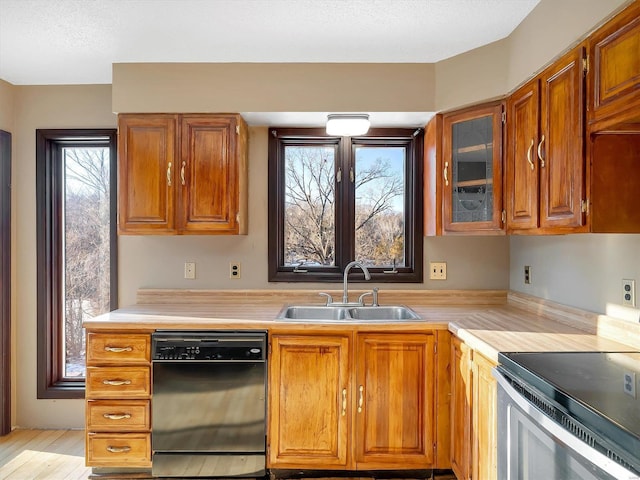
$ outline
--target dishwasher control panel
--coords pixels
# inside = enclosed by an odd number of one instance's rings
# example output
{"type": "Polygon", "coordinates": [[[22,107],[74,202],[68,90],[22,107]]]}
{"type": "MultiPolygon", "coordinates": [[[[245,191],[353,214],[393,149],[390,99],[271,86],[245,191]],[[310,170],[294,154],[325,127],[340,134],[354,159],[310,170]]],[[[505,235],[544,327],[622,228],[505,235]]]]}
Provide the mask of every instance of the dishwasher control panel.
{"type": "Polygon", "coordinates": [[[163,331],[152,334],[152,361],[159,361],[254,361],[266,360],[266,332],[227,332],[189,332],[163,331]]]}

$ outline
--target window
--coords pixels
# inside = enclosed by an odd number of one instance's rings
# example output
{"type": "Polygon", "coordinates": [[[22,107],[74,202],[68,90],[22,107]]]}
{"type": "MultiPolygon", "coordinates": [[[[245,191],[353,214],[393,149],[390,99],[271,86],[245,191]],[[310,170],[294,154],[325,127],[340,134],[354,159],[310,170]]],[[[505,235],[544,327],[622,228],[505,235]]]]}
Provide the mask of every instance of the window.
{"type": "Polygon", "coordinates": [[[116,204],[116,129],[98,130],[36,130],[37,265],[38,379],[38,398],[83,398],[84,392],[86,346],[82,321],[113,309],[117,307],[116,204]]]}
{"type": "Polygon", "coordinates": [[[331,137],[320,129],[271,129],[269,139],[269,281],[341,281],[344,268],[350,261],[357,260],[367,266],[376,282],[422,282],[422,131],[403,129],[372,129],[367,135],[355,137],[331,137]]]}

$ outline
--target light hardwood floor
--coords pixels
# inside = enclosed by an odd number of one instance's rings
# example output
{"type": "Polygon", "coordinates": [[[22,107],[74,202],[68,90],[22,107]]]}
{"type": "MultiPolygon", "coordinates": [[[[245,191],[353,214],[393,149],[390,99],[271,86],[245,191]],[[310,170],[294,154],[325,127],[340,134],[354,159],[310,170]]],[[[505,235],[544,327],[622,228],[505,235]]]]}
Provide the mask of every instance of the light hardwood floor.
{"type": "Polygon", "coordinates": [[[84,448],[84,431],[72,430],[16,430],[7,435],[0,437],[0,479],[15,480],[32,480],[39,479],[62,480],[72,480],[87,479],[90,473],[90,467],[85,467],[84,448]]]}

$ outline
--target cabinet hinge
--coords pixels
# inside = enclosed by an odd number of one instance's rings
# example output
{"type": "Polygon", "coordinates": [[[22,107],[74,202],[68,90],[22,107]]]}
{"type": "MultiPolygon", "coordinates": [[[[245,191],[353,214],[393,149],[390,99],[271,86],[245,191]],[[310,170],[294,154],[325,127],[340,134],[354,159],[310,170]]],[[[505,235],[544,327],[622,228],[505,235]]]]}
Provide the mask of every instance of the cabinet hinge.
{"type": "Polygon", "coordinates": [[[506,112],[502,112],[502,117],[501,115],[502,123],[505,124],[506,124],[506,112]]]}
{"type": "Polygon", "coordinates": [[[589,212],[589,200],[587,199],[585,200],[581,200],[581,212],[587,214],[588,216],[589,212]]]}
{"type": "Polygon", "coordinates": [[[501,217],[502,223],[505,223],[506,221],[506,210],[503,210],[501,213],[501,217]]]}
{"type": "Polygon", "coordinates": [[[583,60],[583,73],[586,74],[588,73],[589,69],[589,56],[587,55],[585,55],[582,60],[583,60]]]}

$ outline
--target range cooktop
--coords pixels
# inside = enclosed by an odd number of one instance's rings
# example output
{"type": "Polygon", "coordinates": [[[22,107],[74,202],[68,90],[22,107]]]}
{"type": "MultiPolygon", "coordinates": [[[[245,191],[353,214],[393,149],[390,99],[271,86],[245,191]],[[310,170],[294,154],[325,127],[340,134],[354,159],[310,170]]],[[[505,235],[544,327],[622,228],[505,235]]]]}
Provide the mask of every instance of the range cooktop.
{"type": "Polygon", "coordinates": [[[628,352],[549,352],[499,353],[499,361],[503,368],[564,408],[570,416],[608,440],[617,447],[621,447],[632,455],[633,463],[637,469],[640,463],[640,351],[628,352]]]}

